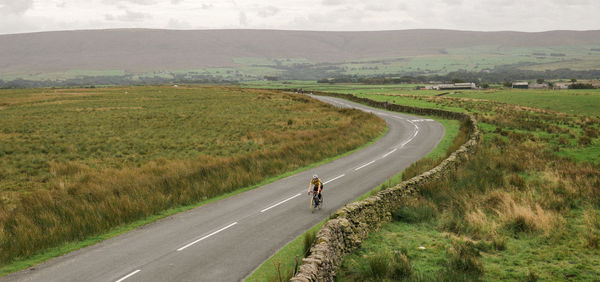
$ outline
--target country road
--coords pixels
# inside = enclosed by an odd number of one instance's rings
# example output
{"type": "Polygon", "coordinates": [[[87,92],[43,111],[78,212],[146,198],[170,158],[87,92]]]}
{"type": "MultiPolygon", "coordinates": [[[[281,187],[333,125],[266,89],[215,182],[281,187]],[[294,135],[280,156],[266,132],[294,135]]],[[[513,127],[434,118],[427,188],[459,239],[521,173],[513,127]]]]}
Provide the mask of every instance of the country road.
{"type": "Polygon", "coordinates": [[[352,107],[375,113],[387,122],[389,130],[386,135],[370,146],[340,159],[249,191],[166,218],[132,231],[46,262],[31,269],[5,276],[0,281],[115,281],[119,282],[148,281],[240,281],[278,250],[312,226],[326,218],[334,211],[390,178],[434,149],[444,135],[444,127],[439,123],[429,119],[378,110],[344,100],[330,97],[314,97],[340,107],[352,107]],[[318,174],[325,184],[324,194],[325,208],[312,214],[309,210],[309,196],[305,195],[312,174],[318,174]]]}

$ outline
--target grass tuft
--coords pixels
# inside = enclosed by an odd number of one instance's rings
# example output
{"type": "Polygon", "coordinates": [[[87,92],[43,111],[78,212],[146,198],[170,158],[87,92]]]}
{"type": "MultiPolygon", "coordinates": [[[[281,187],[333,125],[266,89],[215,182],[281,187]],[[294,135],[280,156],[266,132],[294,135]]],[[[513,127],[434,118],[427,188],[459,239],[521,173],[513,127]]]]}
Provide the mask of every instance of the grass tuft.
{"type": "Polygon", "coordinates": [[[310,250],[312,246],[315,241],[317,232],[313,230],[311,231],[306,232],[303,238],[303,251],[304,257],[306,257],[310,256],[310,250]]]}
{"type": "Polygon", "coordinates": [[[473,243],[469,241],[453,241],[452,245],[447,251],[448,260],[447,269],[448,273],[462,273],[474,276],[479,276],[484,273],[484,269],[483,264],[480,259],[481,255],[480,255],[479,251],[473,243]]]}

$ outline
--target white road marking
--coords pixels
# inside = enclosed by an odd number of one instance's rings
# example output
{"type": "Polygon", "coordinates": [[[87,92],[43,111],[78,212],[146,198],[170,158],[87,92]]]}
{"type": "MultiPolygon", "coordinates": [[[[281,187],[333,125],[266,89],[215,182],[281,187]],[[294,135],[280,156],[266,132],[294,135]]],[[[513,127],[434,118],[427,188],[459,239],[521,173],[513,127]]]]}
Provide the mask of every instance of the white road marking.
{"type": "Polygon", "coordinates": [[[382,158],[384,158],[391,154],[395,152],[398,148],[396,148],[391,151],[382,156],[382,158]]]}
{"type": "Polygon", "coordinates": [[[400,148],[404,147],[404,146],[410,142],[416,137],[419,132],[419,126],[414,123],[414,121],[408,120],[415,128],[416,129],[413,134],[411,138],[410,138],[406,141],[400,145],[400,148]]]}
{"type": "Polygon", "coordinates": [[[300,193],[297,194],[289,198],[277,203],[266,208],[260,211],[262,213],[277,206],[286,202],[301,195],[300,193]]]}
{"type": "Polygon", "coordinates": [[[326,184],[338,179],[345,176],[345,174],[341,174],[343,175],[340,175],[330,180],[323,183],[324,184],[326,184]]]}
{"type": "Polygon", "coordinates": [[[375,162],[375,160],[372,161],[363,165],[359,167],[354,169],[356,171],[361,169],[375,162]]]}
{"type": "Polygon", "coordinates": [[[239,222],[234,222],[222,228],[207,235],[199,239],[184,246],[178,249],[177,250],[177,251],[181,251],[203,240],[220,232],[233,226],[237,224],[239,222]]]}
{"type": "Polygon", "coordinates": [[[130,277],[141,271],[142,270],[137,269],[139,270],[136,270],[129,274],[116,281],[117,282],[121,282],[130,277]]]}

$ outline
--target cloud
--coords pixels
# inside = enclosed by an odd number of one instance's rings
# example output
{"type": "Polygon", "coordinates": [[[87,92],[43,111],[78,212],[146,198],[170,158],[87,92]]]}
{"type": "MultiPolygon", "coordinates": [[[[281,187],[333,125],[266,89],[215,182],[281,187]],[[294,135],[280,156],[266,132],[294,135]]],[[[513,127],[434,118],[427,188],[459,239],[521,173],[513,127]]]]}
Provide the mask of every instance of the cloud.
{"type": "MultiPolygon", "coordinates": [[[[118,1],[110,0],[104,0],[103,3],[111,5],[118,3],[130,3],[142,5],[153,5],[157,3],[156,0],[116,0],[118,1]]],[[[178,0],[174,0],[176,1],[178,0]]]]}
{"type": "Polygon", "coordinates": [[[444,0],[443,2],[450,6],[459,6],[463,5],[463,0],[444,0]]]}
{"type": "Polygon", "coordinates": [[[0,13],[7,14],[15,14],[19,15],[23,14],[28,10],[33,8],[33,0],[0,0],[0,13]]]}
{"type": "Polygon", "coordinates": [[[280,10],[276,7],[272,6],[268,6],[258,11],[258,15],[263,18],[271,17],[272,16],[276,15],[279,11],[280,10]]]}
{"type": "Polygon", "coordinates": [[[328,6],[336,6],[344,4],[344,1],[342,0],[323,0],[322,3],[323,5],[328,6]]]}
{"type": "Polygon", "coordinates": [[[378,4],[374,4],[372,3],[365,6],[365,9],[369,11],[380,12],[385,12],[390,11],[390,7],[388,7],[384,5],[378,4]]]}
{"type": "Polygon", "coordinates": [[[255,28],[309,30],[371,30],[433,28],[492,31],[498,30],[537,31],[560,29],[571,29],[580,30],[599,29],[597,13],[600,9],[600,0],[547,0],[542,2],[535,0],[381,0],[373,1],[345,0],[279,1],[270,3],[263,0],[227,0],[218,2],[211,0],[53,0],[0,0],[0,33],[11,33],[71,29],[147,27],[152,28],[175,28],[179,29],[200,28],[255,28]]]}
{"type": "Polygon", "coordinates": [[[148,14],[133,12],[128,10],[124,13],[126,14],[118,15],[113,15],[109,14],[105,15],[105,19],[109,21],[113,21],[132,22],[138,22],[152,17],[152,16],[148,14]]]}

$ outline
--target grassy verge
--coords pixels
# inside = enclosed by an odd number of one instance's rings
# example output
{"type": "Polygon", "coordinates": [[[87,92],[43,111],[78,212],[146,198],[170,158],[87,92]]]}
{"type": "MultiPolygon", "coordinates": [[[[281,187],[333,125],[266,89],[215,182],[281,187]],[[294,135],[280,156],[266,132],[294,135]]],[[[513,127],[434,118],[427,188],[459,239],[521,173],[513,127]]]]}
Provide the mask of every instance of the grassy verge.
{"type": "MultiPolygon", "coordinates": [[[[600,169],[597,155],[572,154],[574,150],[592,152],[599,142],[600,120],[595,116],[600,112],[581,112],[586,115],[574,115],[490,101],[435,97],[421,100],[431,103],[443,104],[447,107],[461,107],[478,117],[484,137],[483,143],[471,159],[453,174],[423,185],[416,197],[406,200],[403,207],[393,213],[394,221],[371,235],[353,255],[346,257],[338,276],[338,281],[463,280],[573,280],[584,281],[595,280],[599,276],[600,238],[600,169]]],[[[572,108],[576,110],[586,105],[577,105],[572,108]]]]}
{"type": "Polygon", "coordinates": [[[282,248],[266,261],[250,275],[244,280],[249,282],[256,281],[256,282],[269,281],[288,281],[293,276],[294,268],[296,264],[295,258],[298,257],[298,268],[302,262],[302,259],[307,256],[307,252],[314,240],[314,237],[321,227],[328,220],[326,219],[315,225],[282,248]]]}

